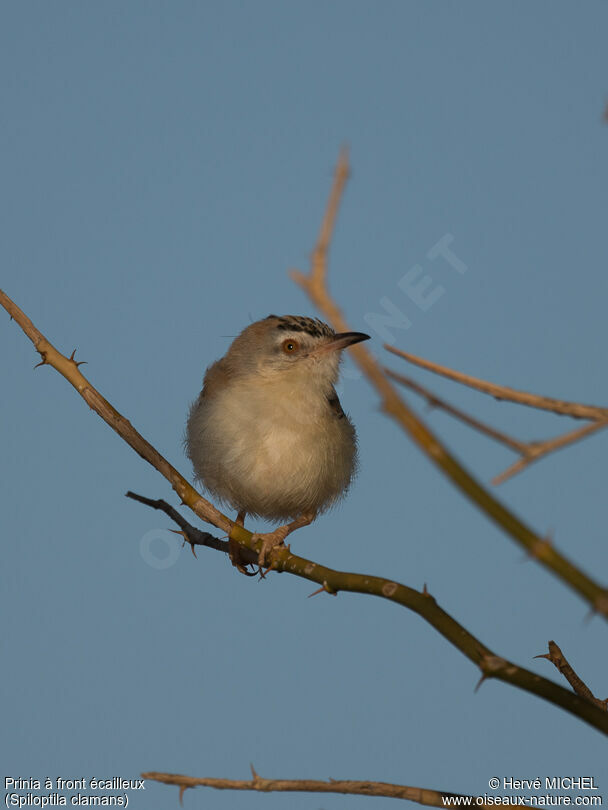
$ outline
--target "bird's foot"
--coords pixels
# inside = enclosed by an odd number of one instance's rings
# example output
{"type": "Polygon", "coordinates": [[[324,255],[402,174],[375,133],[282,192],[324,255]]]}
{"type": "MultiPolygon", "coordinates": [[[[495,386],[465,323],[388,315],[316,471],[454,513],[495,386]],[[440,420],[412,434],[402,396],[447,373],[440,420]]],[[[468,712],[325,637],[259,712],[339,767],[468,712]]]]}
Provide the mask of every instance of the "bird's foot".
{"type": "Polygon", "coordinates": [[[261,540],[262,544],[258,554],[258,563],[261,569],[266,566],[268,554],[275,548],[279,546],[284,546],[285,538],[290,534],[297,529],[308,525],[315,519],[316,515],[312,513],[307,513],[300,516],[290,523],[279,527],[270,533],[261,534],[255,533],[252,540],[257,541],[261,540]]]}
{"type": "Polygon", "coordinates": [[[256,533],[252,536],[252,541],[262,541],[261,547],[258,553],[258,564],[261,570],[267,566],[267,562],[268,554],[276,547],[284,545],[284,540],[288,533],[288,526],[282,526],[269,533],[260,534],[256,533]]]}

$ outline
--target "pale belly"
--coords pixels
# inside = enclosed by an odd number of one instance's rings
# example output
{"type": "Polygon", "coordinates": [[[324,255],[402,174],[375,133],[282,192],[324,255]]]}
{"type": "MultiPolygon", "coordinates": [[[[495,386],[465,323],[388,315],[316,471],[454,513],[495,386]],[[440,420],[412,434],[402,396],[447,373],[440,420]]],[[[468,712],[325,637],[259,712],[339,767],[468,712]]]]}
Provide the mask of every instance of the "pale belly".
{"type": "Polygon", "coordinates": [[[305,512],[319,512],[328,508],[346,492],[355,470],[356,462],[356,448],[354,428],[346,416],[340,418],[330,410],[326,400],[321,397],[295,399],[291,396],[287,406],[284,399],[273,397],[260,401],[251,396],[231,397],[217,398],[193,411],[188,426],[190,453],[197,476],[211,493],[237,510],[274,520],[293,518],[305,512]]]}

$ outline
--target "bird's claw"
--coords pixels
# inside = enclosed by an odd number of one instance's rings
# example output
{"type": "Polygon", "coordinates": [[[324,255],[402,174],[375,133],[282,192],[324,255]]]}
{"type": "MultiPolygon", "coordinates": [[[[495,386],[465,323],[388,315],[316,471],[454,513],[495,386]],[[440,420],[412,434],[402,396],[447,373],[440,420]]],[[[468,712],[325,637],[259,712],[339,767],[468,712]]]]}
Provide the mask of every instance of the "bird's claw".
{"type": "Polygon", "coordinates": [[[245,560],[243,556],[240,544],[231,538],[229,538],[229,554],[230,560],[233,566],[236,567],[239,572],[247,576],[257,576],[257,571],[250,572],[246,567],[252,563],[245,560]]]}
{"type": "Polygon", "coordinates": [[[279,531],[275,531],[267,534],[256,534],[253,539],[262,541],[262,544],[258,553],[258,564],[262,570],[264,567],[268,568],[267,559],[269,554],[273,549],[284,545],[284,533],[279,531]]]}

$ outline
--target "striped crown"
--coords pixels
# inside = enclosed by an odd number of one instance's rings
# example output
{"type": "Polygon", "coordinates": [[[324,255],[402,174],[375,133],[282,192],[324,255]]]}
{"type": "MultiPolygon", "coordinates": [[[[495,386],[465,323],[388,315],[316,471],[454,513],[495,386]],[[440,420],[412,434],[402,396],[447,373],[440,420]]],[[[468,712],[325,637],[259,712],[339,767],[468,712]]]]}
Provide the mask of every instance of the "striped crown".
{"type": "Polygon", "coordinates": [[[269,315],[267,319],[277,319],[276,329],[293,332],[303,332],[315,338],[324,337],[332,337],[336,334],[333,329],[319,319],[302,316],[281,316],[269,315]]]}

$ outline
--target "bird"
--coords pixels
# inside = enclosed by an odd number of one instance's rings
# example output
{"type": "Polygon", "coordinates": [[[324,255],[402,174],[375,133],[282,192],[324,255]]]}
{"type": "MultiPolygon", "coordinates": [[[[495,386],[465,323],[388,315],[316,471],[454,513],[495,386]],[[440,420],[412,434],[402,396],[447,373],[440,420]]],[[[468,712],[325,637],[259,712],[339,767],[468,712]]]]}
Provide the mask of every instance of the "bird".
{"type": "MultiPolygon", "coordinates": [[[[343,349],[370,338],[362,332],[336,332],[320,319],[293,315],[270,315],[249,325],[234,339],[225,355],[206,369],[201,393],[191,406],[187,422],[185,450],[193,466],[196,480],[221,503],[238,512],[234,523],[243,526],[246,516],[283,524],[267,534],[254,533],[253,541],[262,540],[257,563],[262,571],[270,551],[283,543],[295,529],[308,525],[345,495],[357,471],[357,438],[354,426],[342,407],[335,388],[339,375],[339,366],[343,349]]],[[[232,542],[230,552],[231,561],[245,574],[236,543],[232,542]]]]}

